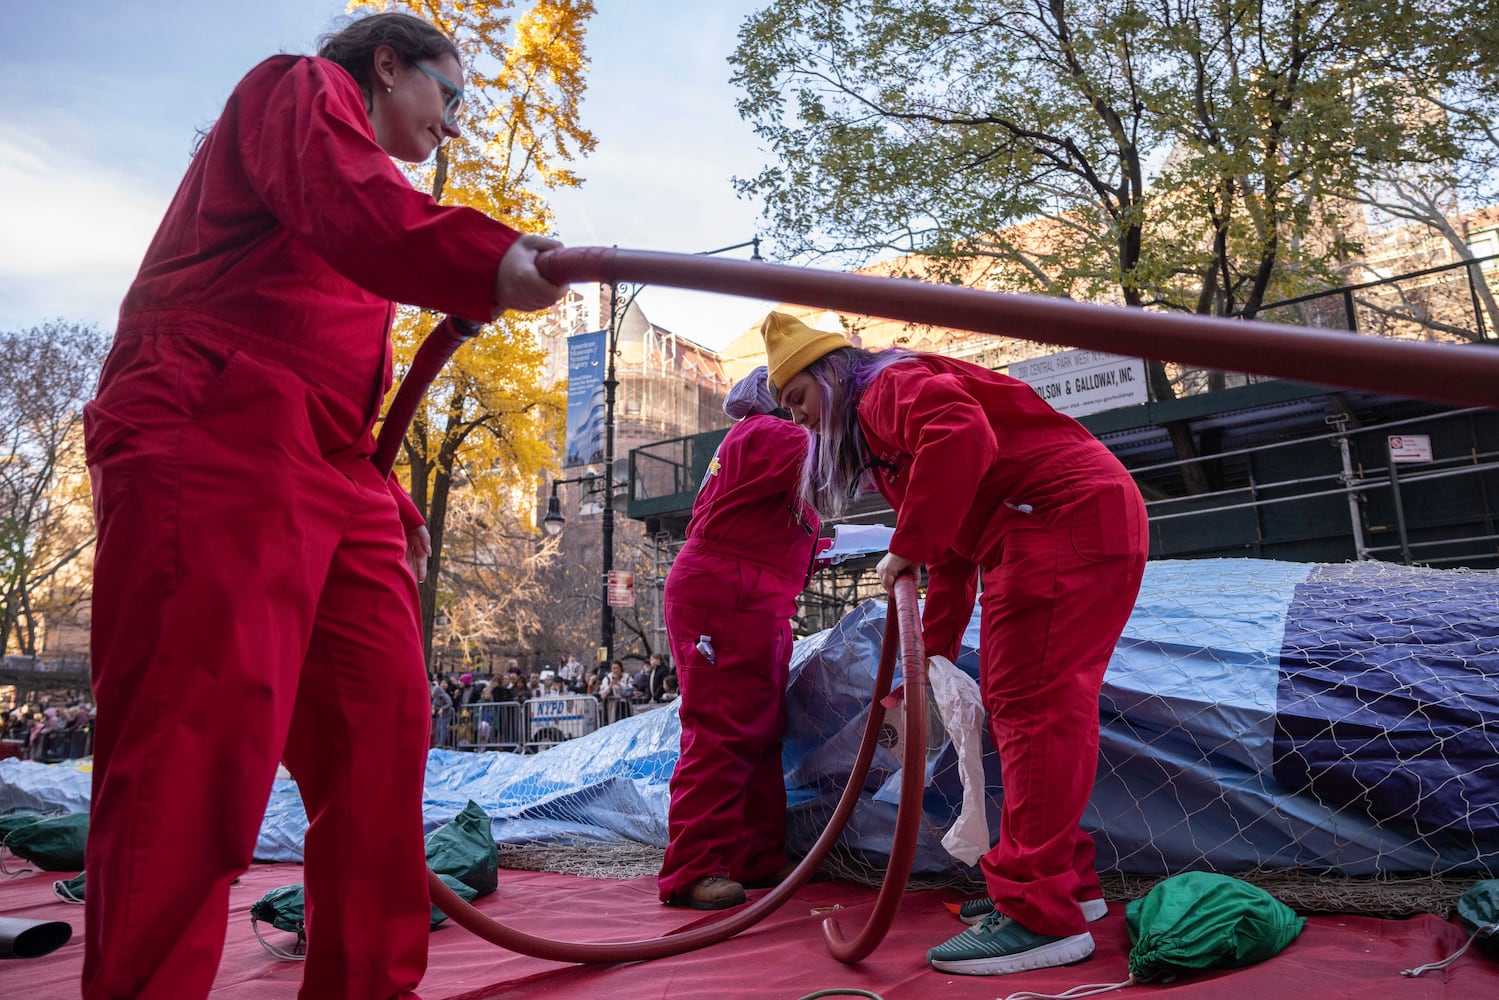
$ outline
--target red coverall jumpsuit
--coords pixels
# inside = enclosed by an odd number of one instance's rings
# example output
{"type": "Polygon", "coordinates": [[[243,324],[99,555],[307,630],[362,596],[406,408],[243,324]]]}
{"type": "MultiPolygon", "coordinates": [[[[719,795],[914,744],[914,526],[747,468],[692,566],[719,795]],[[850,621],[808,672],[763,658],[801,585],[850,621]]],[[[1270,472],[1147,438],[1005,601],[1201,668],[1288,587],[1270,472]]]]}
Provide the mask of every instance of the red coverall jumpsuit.
{"type": "Polygon", "coordinates": [[[780,747],[786,724],[785,690],[792,647],[791,620],[816,544],[819,518],[796,497],[809,434],[790,421],[756,413],[736,424],[720,444],[695,503],[686,543],[674,562],[665,587],[665,618],[680,685],[681,749],[670,784],[669,842],[658,884],[662,902],[688,891],[698,879],[721,874],[746,882],[769,877],[787,865],[784,851],[786,799],[780,747]],[[714,660],[698,649],[699,636],[709,636],[714,660]]]}
{"type": "Polygon", "coordinates": [[[1078,827],[1096,777],[1099,730],[1098,700],[1104,673],[1137,596],[1149,544],[1143,500],[1124,467],[1076,421],[1055,411],[1024,383],[961,361],[921,354],[877,373],[857,404],[879,488],[898,514],[890,552],[929,568],[923,627],[927,654],[954,657],[974,606],[976,570],[983,571],[980,685],[1001,767],[1003,798],[999,838],[980,863],[998,910],[1040,935],[1069,936],[1086,930],[1078,901],[1100,897],[1092,839],[1078,827]]]}
{"type": "Polygon", "coordinates": [[[92,629],[93,685],[98,706],[88,858],[84,995],[91,1000],[204,997],[223,948],[230,882],[248,866],[279,759],[294,773],[310,822],[304,845],[309,944],[301,997],[408,998],[425,971],[429,917],[421,807],[429,715],[415,582],[405,562],[406,532],[422,523],[408,496],[372,466],[372,428],[392,373],[387,333],[396,300],[488,321],[496,269],[516,233],[474,210],[439,206],[411,186],[374,140],[358,85],[342,68],[322,60],[281,55],[247,74],[193,160],[125,301],[97,397],[85,410],[85,438],[98,527],[92,629]]]}

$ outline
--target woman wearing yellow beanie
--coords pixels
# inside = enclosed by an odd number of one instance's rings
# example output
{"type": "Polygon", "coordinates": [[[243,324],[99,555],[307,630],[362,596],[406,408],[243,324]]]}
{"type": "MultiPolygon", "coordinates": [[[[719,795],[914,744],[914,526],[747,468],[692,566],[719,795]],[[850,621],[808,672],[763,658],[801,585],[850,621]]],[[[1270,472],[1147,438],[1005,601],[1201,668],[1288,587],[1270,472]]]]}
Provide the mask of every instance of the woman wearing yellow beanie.
{"type": "Polygon", "coordinates": [[[1096,778],[1099,731],[1098,699],[1104,672],[1137,596],[1148,546],[1144,503],[1128,472],[1087,430],[1040,399],[1027,384],[965,362],[895,349],[872,354],[783,313],[772,313],[762,325],[772,392],[814,436],[802,476],[802,497],[826,518],[840,515],[861,490],[877,487],[897,512],[897,526],[877,571],[885,587],[923,563],[930,574],[922,625],[927,653],[955,659],[981,576],[980,685],[1001,767],[1003,797],[998,840],[980,862],[990,895],[965,904],[962,916],[976,925],[927,953],[934,969],[965,974],[1003,974],[1077,962],[1091,955],[1094,944],[1085,924],[1107,912],[1095,870],[1093,839],[1078,826],[1096,778]]]}

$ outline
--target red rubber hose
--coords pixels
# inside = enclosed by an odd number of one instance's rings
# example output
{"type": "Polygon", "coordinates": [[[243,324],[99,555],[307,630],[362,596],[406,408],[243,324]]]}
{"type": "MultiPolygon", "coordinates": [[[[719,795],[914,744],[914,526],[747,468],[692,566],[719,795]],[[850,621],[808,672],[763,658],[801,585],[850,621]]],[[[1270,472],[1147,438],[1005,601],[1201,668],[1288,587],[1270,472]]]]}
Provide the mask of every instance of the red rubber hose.
{"type": "MultiPolygon", "coordinates": [[[[914,792],[909,797],[919,812],[925,764],[925,697],[912,697],[912,686],[925,688],[925,665],[910,660],[907,622],[916,621],[914,650],[921,650],[914,583],[907,581],[905,596],[899,584],[887,611],[886,629],[869,715],[847,785],[824,832],[806,856],[780,885],[750,906],[712,924],[671,933],[655,939],[593,943],[564,942],[529,934],[489,918],[456,894],[434,874],[429,874],[432,904],[458,924],[483,939],[508,950],[548,960],[587,964],[603,964],[659,958],[694,950],[723,941],[756,924],[780,907],[806,883],[831,851],[858,802],[876,748],[884,712],[882,702],[889,693],[897,647],[902,651],[906,698],[908,751],[902,790],[901,817],[905,817],[911,773],[916,775],[914,792]],[[921,763],[913,767],[910,762],[912,745],[916,746],[921,763]],[[909,716],[916,701],[922,713],[915,724],[909,716]],[[907,614],[897,614],[898,601],[907,607],[907,614]]],[[[899,885],[903,890],[915,845],[913,835],[900,865],[899,885]]],[[[859,943],[871,950],[888,929],[890,921],[887,916],[871,942],[868,928],[859,943]]],[[[898,860],[892,851],[891,868],[897,868],[898,860]]]]}
{"type": "MultiPolygon", "coordinates": [[[[911,574],[898,576],[886,614],[898,619],[904,705],[904,753],[897,819],[887,869],[874,907],[863,929],[851,939],[844,936],[835,917],[830,916],[823,921],[824,935],[832,956],[846,963],[855,963],[870,955],[888,933],[907,886],[921,824],[926,770],[927,675],[915,581],[911,574]]],[[[871,716],[881,706],[877,700],[871,707],[871,716]]]]}
{"type": "Polygon", "coordinates": [[[397,453],[415,411],[427,389],[458,347],[478,333],[481,325],[449,315],[423,341],[387,412],[377,439],[376,451],[371,460],[383,476],[389,476],[397,453]]]}
{"type": "Polygon", "coordinates": [[[692,255],[586,247],[549,250],[538,256],[537,266],[553,283],[629,281],[754,297],[886,318],[1200,366],[1387,393],[1466,406],[1499,407],[1499,351],[1354,335],[1349,333],[1083,303],[1065,299],[990,292],[954,286],[692,255]]]}

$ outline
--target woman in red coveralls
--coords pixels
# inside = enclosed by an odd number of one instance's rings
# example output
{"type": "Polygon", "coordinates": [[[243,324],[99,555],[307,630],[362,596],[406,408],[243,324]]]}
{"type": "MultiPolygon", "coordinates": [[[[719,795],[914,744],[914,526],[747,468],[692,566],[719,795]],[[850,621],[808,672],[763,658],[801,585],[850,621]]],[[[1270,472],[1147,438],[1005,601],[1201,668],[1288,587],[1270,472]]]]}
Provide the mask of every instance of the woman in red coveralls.
{"type": "Polygon", "coordinates": [[[561,294],[535,269],[535,255],[556,242],[522,234],[468,208],[442,207],[412,188],[390,158],[420,163],[456,130],[463,72],[454,43],[424,21],[394,13],[360,19],[325,41],[318,58],[277,55],[243,78],[195,156],[122,306],[115,342],[84,420],[98,531],[93,610],[93,681],[97,704],[83,994],[88,999],[206,997],[223,948],[230,882],[248,866],[279,760],[284,759],[298,783],[310,822],[304,845],[309,944],[301,997],[410,998],[425,969],[429,918],[421,806],[429,715],[415,585],[430,551],[426,531],[409,497],[371,464],[373,426],[392,374],[388,332],[395,300],[486,322],[505,309],[542,309],[561,294]]]}
{"type": "Polygon", "coordinates": [[[724,410],[740,420],[721,442],[695,501],[686,544],[673,563],[665,588],[665,618],[680,685],[681,749],[670,784],[669,841],[658,883],[663,903],[718,910],[745,902],[744,887],[774,883],[789,867],[784,851],[786,802],[780,745],[786,724],[785,690],[792,648],[791,618],[810,567],[819,528],[818,518],[799,498],[800,475],[807,448],[808,433],[776,413],[761,367],[733,387],[724,410]]]}
{"type": "Polygon", "coordinates": [[[1137,596],[1148,546],[1144,503],[1128,472],[1081,424],[1055,411],[1023,382],[946,357],[895,350],[873,353],[852,348],[840,336],[813,330],[787,314],[772,313],[763,325],[773,393],[814,436],[802,493],[825,517],[840,513],[868,476],[897,511],[897,527],[877,571],[886,587],[921,563],[930,574],[922,625],[927,653],[954,658],[973,609],[976,579],[982,576],[980,685],[1001,767],[1003,798],[999,838],[981,862],[990,896],[964,905],[975,926],[928,952],[929,963],[943,972],[1001,974],[1081,961],[1094,951],[1086,923],[1105,914],[1091,838],[1078,827],[1095,780],[1099,734],[1098,699],[1105,670],[1137,596]]]}

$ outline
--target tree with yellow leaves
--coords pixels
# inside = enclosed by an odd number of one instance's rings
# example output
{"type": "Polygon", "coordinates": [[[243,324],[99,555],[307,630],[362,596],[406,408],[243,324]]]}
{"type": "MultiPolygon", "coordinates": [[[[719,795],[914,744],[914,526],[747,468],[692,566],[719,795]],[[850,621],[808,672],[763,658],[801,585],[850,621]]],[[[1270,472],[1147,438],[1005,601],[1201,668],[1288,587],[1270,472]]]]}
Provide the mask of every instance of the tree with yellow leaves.
{"type": "MultiPolygon", "coordinates": [[[[349,9],[405,10],[438,26],[456,42],[465,68],[464,100],[458,123],[463,135],[442,145],[433,162],[413,171],[412,179],[440,202],[471,206],[523,232],[548,233],[553,219],[544,193],[582,183],[566,164],[595,147],[593,135],[578,125],[580,101],[586,86],[585,29],[594,12],[593,0],[539,0],[517,14],[510,0],[381,0],[355,3],[349,9]]],[[[555,443],[566,404],[559,387],[542,385],[543,356],[529,316],[507,313],[459,351],[430,389],[405,438],[398,465],[433,539],[427,579],[421,586],[424,644],[430,664],[439,605],[461,608],[465,631],[472,634],[476,606],[498,616],[514,603],[472,600],[477,591],[504,592],[535,585],[535,559],[547,557],[542,545],[521,560],[487,561],[484,580],[471,579],[471,562],[444,572],[444,537],[457,494],[464,494],[464,507],[484,509],[491,522],[504,522],[496,537],[528,533],[536,476],[555,463],[555,443]]],[[[408,309],[399,314],[392,334],[398,371],[406,366],[439,317],[408,309]]],[[[496,635],[512,631],[495,623],[496,635]]]]}

